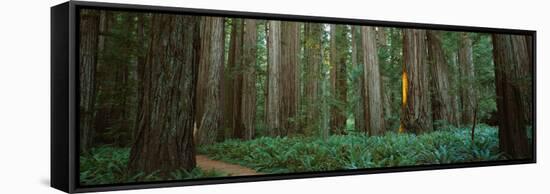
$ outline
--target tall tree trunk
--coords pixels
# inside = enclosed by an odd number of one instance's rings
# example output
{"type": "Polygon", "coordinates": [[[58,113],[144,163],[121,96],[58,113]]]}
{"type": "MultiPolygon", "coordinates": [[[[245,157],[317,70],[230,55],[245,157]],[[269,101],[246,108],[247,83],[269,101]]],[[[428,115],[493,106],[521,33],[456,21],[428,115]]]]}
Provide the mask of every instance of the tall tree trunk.
{"type": "Polygon", "coordinates": [[[384,133],[385,129],[384,123],[383,96],[381,89],[381,79],[379,65],[376,37],[376,32],[373,27],[361,26],[362,42],[362,46],[364,54],[364,69],[363,73],[365,90],[365,119],[367,131],[370,135],[380,135],[384,133]]]}
{"type": "Polygon", "coordinates": [[[282,90],[281,106],[282,135],[287,135],[290,133],[295,133],[297,128],[297,120],[299,96],[299,64],[300,44],[299,39],[300,27],[298,22],[281,22],[281,86],[282,90]]]}
{"type": "Polygon", "coordinates": [[[281,90],[280,86],[281,80],[281,69],[282,65],[281,60],[281,21],[269,21],[268,44],[268,50],[269,54],[268,59],[268,82],[267,111],[267,124],[269,132],[271,136],[277,136],[282,135],[281,130],[282,125],[281,120],[281,112],[280,108],[281,100],[281,90]]]}
{"type": "Polygon", "coordinates": [[[403,29],[403,71],[402,75],[403,87],[402,105],[401,124],[400,131],[408,131],[416,133],[428,132],[433,130],[432,118],[431,117],[431,106],[429,90],[429,68],[426,59],[426,34],[425,30],[409,29],[403,29]]]}
{"type": "Polygon", "coordinates": [[[242,79],[243,73],[242,69],[243,37],[243,31],[244,25],[242,19],[232,19],[232,26],[231,28],[229,53],[227,67],[224,71],[224,85],[225,83],[224,92],[225,90],[224,96],[226,100],[224,113],[225,126],[231,129],[233,137],[242,136],[242,128],[244,128],[241,115],[242,115],[241,105],[242,95],[242,79]]]}
{"type": "MultiPolygon", "coordinates": [[[[442,43],[440,32],[429,30],[427,32],[428,52],[431,74],[432,79],[430,83],[432,102],[432,116],[434,121],[445,121],[451,124],[457,124],[455,114],[456,110],[453,107],[455,103],[454,98],[450,94],[450,81],[447,61],[443,52],[442,43]]],[[[434,126],[436,129],[442,126],[434,126]]]]}
{"type": "Polygon", "coordinates": [[[257,45],[256,47],[257,39],[257,27],[255,19],[244,19],[245,24],[243,38],[243,77],[242,95],[241,110],[242,108],[241,114],[244,128],[243,128],[241,133],[235,135],[236,137],[241,139],[250,140],[254,137],[255,129],[256,98],[256,61],[257,45]]]}
{"type": "Polygon", "coordinates": [[[304,27],[304,69],[305,75],[304,84],[305,88],[304,91],[306,108],[306,118],[303,124],[308,124],[307,126],[303,126],[306,134],[310,134],[319,128],[319,115],[320,109],[318,108],[320,80],[321,73],[320,68],[322,61],[322,25],[315,23],[306,23],[304,27]]]}
{"type": "Polygon", "coordinates": [[[221,85],[224,63],[224,18],[218,17],[203,17],[204,26],[203,39],[207,38],[210,39],[207,44],[201,44],[201,54],[199,62],[199,66],[207,65],[208,67],[205,94],[204,92],[205,103],[203,106],[203,113],[198,130],[198,135],[196,141],[198,145],[209,145],[214,143],[217,139],[218,133],[222,128],[223,116],[221,110],[222,110],[221,93],[222,88],[221,85]]]}
{"type": "Polygon", "coordinates": [[[475,77],[473,59],[472,44],[471,40],[466,32],[460,33],[459,43],[458,58],[460,73],[461,98],[462,120],[462,124],[470,124],[473,122],[474,112],[475,107],[477,104],[477,98],[475,88],[474,86],[475,82],[475,77]]]}
{"type": "Polygon", "coordinates": [[[143,43],[138,48],[137,65],[136,69],[137,75],[137,83],[136,81],[137,89],[137,104],[138,104],[136,111],[132,134],[132,142],[136,141],[137,135],[137,130],[135,130],[139,124],[139,119],[143,115],[139,115],[142,113],[141,108],[142,107],[138,105],[144,103],[143,102],[143,98],[142,94],[144,90],[144,84],[142,83],[144,79],[144,68],[146,61],[146,54],[144,54],[147,50],[145,30],[145,23],[146,18],[144,15],[138,14],[137,35],[137,41],[143,43]]]}
{"type": "Polygon", "coordinates": [[[357,70],[361,68],[361,73],[354,82],[354,87],[356,97],[357,95],[356,103],[354,106],[354,112],[355,128],[357,131],[361,131],[366,132],[365,123],[365,100],[364,96],[365,92],[364,82],[363,69],[363,51],[362,47],[357,47],[358,41],[362,45],[362,40],[361,36],[357,36],[357,28],[353,25],[351,30],[352,44],[352,67],[357,70]]]}
{"type": "Polygon", "coordinates": [[[532,51],[529,45],[530,37],[516,35],[492,34],[493,50],[493,54],[495,66],[495,71],[499,134],[499,148],[513,159],[520,159],[532,157],[532,150],[528,144],[527,135],[528,126],[533,124],[531,120],[527,120],[522,116],[526,114],[532,115],[532,108],[527,102],[532,101],[531,85],[532,67],[532,61],[526,57],[532,56],[532,51]]]}
{"type": "Polygon", "coordinates": [[[95,81],[96,67],[98,62],[97,57],[98,53],[99,21],[99,17],[98,12],[94,11],[85,10],[81,12],[81,22],[79,27],[81,36],[80,37],[80,51],[79,62],[80,66],[79,70],[80,92],[80,103],[79,107],[80,121],[80,152],[87,152],[93,144],[94,132],[93,120],[95,116],[94,104],[95,102],[95,81]]]}
{"type": "Polygon", "coordinates": [[[192,170],[195,166],[195,146],[193,140],[193,123],[195,111],[194,101],[197,66],[193,63],[196,50],[193,45],[197,35],[197,17],[160,14],[154,14],[152,21],[150,45],[143,70],[144,76],[141,82],[143,84],[142,101],[139,105],[141,110],[138,126],[136,140],[131,149],[129,164],[129,171],[133,173],[142,172],[149,173],[160,171],[160,176],[168,176],[169,172],[180,169],[192,170]]]}

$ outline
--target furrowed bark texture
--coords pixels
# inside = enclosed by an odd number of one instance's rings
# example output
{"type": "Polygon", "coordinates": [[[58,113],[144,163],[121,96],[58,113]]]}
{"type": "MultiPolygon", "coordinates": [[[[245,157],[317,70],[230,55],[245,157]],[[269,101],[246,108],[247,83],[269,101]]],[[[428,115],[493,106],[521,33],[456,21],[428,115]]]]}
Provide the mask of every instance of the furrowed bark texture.
{"type": "Polygon", "coordinates": [[[255,130],[256,97],[256,69],[256,61],[257,49],[256,45],[257,41],[257,29],[256,20],[252,19],[245,19],[245,27],[243,43],[243,77],[242,100],[241,106],[242,112],[241,111],[242,116],[243,126],[242,133],[239,133],[236,137],[247,140],[254,138],[255,130]]]}
{"type": "Polygon", "coordinates": [[[527,114],[532,115],[532,108],[527,102],[532,101],[531,84],[530,78],[532,74],[531,70],[532,66],[532,62],[528,57],[532,55],[532,51],[529,47],[530,37],[518,35],[514,35],[492,34],[493,50],[493,54],[495,66],[495,72],[497,99],[497,108],[499,131],[499,149],[509,155],[512,159],[532,158],[532,151],[527,139],[527,132],[528,126],[533,124],[531,120],[527,120],[522,116],[527,114]]]}
{"type": "Polygon", "coordinates": [[[205,64],[208,66],[207,81],[206,87],[204,95],[205,100],[203,106],[203,113],[198,130],[198,136],[196,136],[196,141],[198,145],[211,145],[216,141],[219,130],[223,130],[222,127],[223,117],[222,112],[221,85],[224,63],[224,19],[220,17],[204,17],[203,21],[205,25],[205,30],[201,39],[208,38],[210,39],[209,44],[201,44],[201,53],[199,65],[201,66],[205,64]]]}
{"type": "Polygon", "coordinates": [[[290,133],[296,133],[298,126],[297,120],[299,96],[299,75],[300,71],[299,66],[300,42],[300,24],[296,22],[282,22],[281,27],[281,84],[282,90],[281,109],[282,135],[287,135],[290,133]]]}
{"type": "Polygon", "coordinates": [[[428,30],[427,32],[428,52],[430,65],[431,81],[432,107],[433,121],[445,121],[456,126],[457,122],[455,114],[456,111],[453,107],[455,103],[454,98],[450,94],[451,87],[449,81],[450,81],[447,61],[443,52],[442,43],[440,32],[428,30]]]}
{"type": "Polygon", "coordinates": [[[425,30],[409,29],[403,29],[403,36],[403,102],[401,120],[402,128],[406,131],[417,133],[429,132],[433,130],[432,127],[433,127],[431,115],[431,106],[429,90],[429,67],[426,60],[426,34],[425,30]]]}
{"type": "Polygon", "coordinates": [[[361,28],[364,63],[364,71],[363,71],[365,91],[365,120],[368,134],[373,135],[379,135],[383,134],[385,129],[384,122],[383,97],[381,89],[381,79],[379,67],[379,63],[375,29],[372,27],[362,26],[361,28]]]}
{"type": "Polygon", "coordinates": [[[281,109],[280,105],[281,101],[281,70],[282,66],[281,59],[281,21],[269,21],[268,42],[268,50],[269,54],[268,59],[268,82],[267,89],[268,87],[267,106],[267,124],[269,132],[271,136],[278,136],[282,135],[281,109]]]}
{"type": "Polygon", "coordinates": [[[99,29],[100,25],[98,11],[83,10],[81,14],[82,19],[79,27],[81,36],[80,37],[79,69],[80,93],[79,116],[80,114],[80,129],[79,133],[80,139],[80,152],[86,152],[93,145],[94,129],[93,123],[95,116],[94,106],[95,100],[95,81],[96,67],[98,62],[97,58],[99,37],[99,29]]]}
{"type": "Polygon", "coordinates": [[[143,172],[147,174],[158,171],[161,176],[168,176],[169,172],[180,169],[192,170],[195,166],[195,146],[193,140],[193,124],[195,113],[195,103],[194,105],[197,66],[194,59],[196,50],[194,43],[197,39],[198,32],[196,30],[198,18],[189,16],[182,16],[159,14],[154,14],[152,20],[152,28],[149,48],[143,70],[144,75],[141,81],[143,88],[141,92],[142,100],[140,104],[136,139],[131,149],[129,164],[129,172],[134,173],[143,172]]]}

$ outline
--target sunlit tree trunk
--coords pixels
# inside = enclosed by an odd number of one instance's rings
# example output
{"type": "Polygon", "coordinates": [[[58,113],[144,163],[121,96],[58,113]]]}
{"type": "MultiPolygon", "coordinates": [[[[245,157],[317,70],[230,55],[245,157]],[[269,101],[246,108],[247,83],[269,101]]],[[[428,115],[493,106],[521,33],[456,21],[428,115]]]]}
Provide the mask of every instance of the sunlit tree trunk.
{"type": "Polygon", "coordinates": [[[428,52],[431,75],[430,85],[432,97],[432,113],[434,121],[442,121],[447,122],[450,124],[456,124],[456,120],[454,106],[456,102],[450,93],[451,87],[449,81],[450,81],[447,61],[443,52],[442,43],[440,32],[429,30],[427,32],[428,52]]]}
{"type": "Polygon", "coordinates": [[[268,50],[269,54],[268,59],[268,83],[267,88],[268,92],[267,101],[267,124],[270,135],[275,136],[282,135],[281,110],[281,85],[280,87],[281,79],[281,69],[282,65],[281,60],[281,21],[269,21],[268,42],[268,50]]]}
{"type": "Polygon", "coordinates": [[[426,60],[426,34],[425,30],[409,29],[403,29],[403,64],[402,81],[403,87],[402,104],[401,125],[400,130],[401,132],[406,131],[417,133],[428,132],[433,130],[431,114],[431,106],[429,90],[429,67],[426,60]]]}
{"type": "Polygon", "coordinates": [[[532,71],[532,60],[528,57],[532,56],[530,45],[530,37],[519,35],[492,34],[493,50],[493,54],[495,66],[495,72],[498,116],[499,134],[499,149],[514,159],[528,158],[532,156],[532,150],[528,144],[527,135],[528,126],[533,124],[531,120],[527,120],[522,116],[527,114],[532,115],[532,108],[529,102],[532,101],[531,81],[532,71]]]}
{"type": "Polygon", "coordinates": [[[219,130],[222,130],[222,121],[221,83],[224,64],[224,19],[220,17],[204,17],[203,20],[205,26],[201,39],[209,38],[208,44],[202,44],[199,66],[207,65],[208,69],[204,97],[205,99],[203,107],[203,114],[200,120],[200,128],[198,128],[198,135],[196,141],[198,145],[208,145],[213,144],[216,140],[219,130]]]}
{"type": "Polygon", "coordinates": [[[197,40],[197,17],[155,14],[152,20],[150,48],[148,51],[143,71],[144,75],[140,83],[143,84],[142,97],[139,110],[141,111],[138,121],[136,139],[131,149],[129,164],[129,172],[134,173],[142,172],[147,173],[158,172],[162,176],[168,176],[170,172],[181,169],[192,170],[195,166],[195,148],[193,140],[193,125],[195,109],[194,105],[196,73],[197,69],[194,60],[196,49],[193,42],[197,40]]]}
{"type": "Polygon", "coordinates": [[[381,79],[379,67],[379,63],[376,36],[376,32],[373,27],[362,26],[361,29],[364,64],[364,71],[363,71],[365,90],[365,120],[368,134],[373,135],[380,135],[384,133],[385,129],[384,123],[383,97],[381,89],[381,79]]]}
{"type": "Polygon", "coordinates": [[[95,90],[95,80],[96,68],[98,61],[97,57],[98,53],[98,48],[99,28],[100,24],[99,19],[99,14],[95,11],[85,10],[81,12],[81,20],[79,28],[80,30],[80,51],[79,62],[80,100],[79,110],[80,120],[80,127],[79,131],[80,137],[80,152],[87,152],[93,144],[94,130],[93,121],[95,114],[94,106],[96,93],[95,90]]]}

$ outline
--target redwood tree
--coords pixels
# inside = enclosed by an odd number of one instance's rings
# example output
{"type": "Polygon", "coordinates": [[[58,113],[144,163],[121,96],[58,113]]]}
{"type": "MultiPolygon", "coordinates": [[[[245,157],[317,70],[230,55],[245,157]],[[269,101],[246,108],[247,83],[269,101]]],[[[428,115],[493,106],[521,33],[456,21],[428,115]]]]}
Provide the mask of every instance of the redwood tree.
{"type": "Polygon", "coordinates": [[[140,172],[151,173],[157,171],[163,176],[168,176],[169,172],[180,169],[192,170],[195,166],[195,146],[193,140],[193,125],[195,110],[194,100],[195,96],[196,66],[194,58],[196,50],[193,43],[197,40],[197,17],[160,14],[153,14],[149,48],[143,70],[144,75],[140,83],[143,84],[141,93],[140,112],[137,127],[136,139],[131,149],[129,164],[129,171],[135,173],[140,172]]]}
{"type": "Polygon", "coordinates": [[[451,96],[450,92],[451,88],[450,83],[450,79],[447,60],[443,51],[441,36],[439,31],[428,30],[427,32],[428,52],[430,68],[431,78],[430,85],[432,97],[432,115],[434,121],[445,121],[451,124],[457,124],[457,120],[455,114],[456,110],[454,108],[455,103],[454,97],[451,96]]]}
{"type": "MultiPolygon", "coordinates": [[[[366,131],[365,124],[365,117],[364,113],[365,109],[365,103],[364,96],[365,92],[363,71],[361,71],[360,75],[354,79],[353,86],[353,90],[356,97],[354,107],[354,117],[355,129],[358,131],[366,131]]],[[[359,27],[352,26],[351,29],[352,59],[351,57],[352,65],[353,69],[358,70],[363,68],[363,50],[361,46],[358,46],[358,41],[361,45],[362,40],[361,36],[358,36],[357,34],[359,27]]]]}
{"type": "Polygon", "coordinates": [[[80,30],[80,49],[79,64],[80,98],[79,112],[80,116],[80,129],[79,133],[80,139],[80,152],[86,152],[92,145],[92,141],[94,134],[93,120],[95,116],[94,106],[95,100],[95,81],[96,67],[98,62],[97,57],[98,49],[99,25],[99,16],[98,12],[91,10],[83,10],[81,13],[81,20],[79,28],[80,30]]]}
{"type": "Polygon", "coordinates": [[[381,89],[381,81],[376,36],[376,32],[374,27],[366,26],[361,27],[362,42],[364,65],[363,73],[364,79],[365,92],[363,96],[365,97],[365,120],[367,131],[370,135],[380,135],[384,133],[385,128],[384,124],[383,96],[381,89]]]}
{"type": "Polygon", "coordinates": [[[282,89],[281,91],[281,121],[282,135],[285,135],[296,132],[297,126],[298,107],[299,97],[299,72],[300,74],[299,65],[300,43],[300,26],[298,22],[281,22],[281,81],[280,85],[282,89]]]}
{"type": "MultiPolygon", "coordinates": [[[[200,119],[200,125],[196,137],[196,141],[198,145],[208,145],[213,144],[216,140],[219,130],[222,130],[222,116],[221,87],[221,82],[224,64],[224,18],[218,17],[203,17],[203,28],[201,34],[201,39],[210,39],[210,40],[202,42],[199,62],[199,66],[208,66],[207,69],[208,69],[205,88],[203,95],[204,100],[202,117],[200,119]]],[[[200,77],[203,74],[199,74],[200,77]]]]}
{"type": "Polygon", "coordinates": [[[497,96],[497,108],[499,132],[499,149],[514,159],[519,159],[532,157],[532,150],[528,144],[527,135],[528,126],[533,124],[531,120],[527,120],[522,116],[527,114],[532,115],[532,107],[528,102],[532,101],[531,80],[533,63],[530,58],[532,50],[530,47],[531,38],[523,35],[516,35],[492,34],[493,49],[493,53],[495,68],[496,90],[497,96]]]}
{"type": "Polygon", "coordinates": [[[281,70],[282,66],[281,59],[281,21],[269,21],[268,38],[268,65],[267,96],[266,103],[267,107],[266,114],[266,121],[270,136],[278,136],[282,134],[281,109],[280,105],[281,101],[281,70]]]}
{"type": "Polygon", "coordinates": [[[235,137],[244,139],[249,140],[254,137],[255,127],[256,99],[256,63],[257,45],[256,47],[257,39],[257,29],[256,20],[252,19],[244,19],[245,25],[243,35],[243,50],[242,69],[243,73],[242,84],[242,94],[241,111],[242,117],[243,127],[238,134],[235,134],[235,137]]]}
{"type": "Polygon", "coordinates": [[[223,98],[225,99],[224,110],[224,127],[231,129],[233,137],[242,136],[242,128],[244,128],[242,118],[241,99],[242,101],[242,89],[243,73],[242,69],[243,47],[243,32],[244,24],[242,19],[236,19],[232,19],[228,56],[227,66],[224,70],[224,91],[223,98]]]}
{"type": "Polygon", "coordinates": [[[401,123],[400,131],[407,131],[417,133],[428,132],[433,130],[431,114],[431,106],[429,90],[429,68],[426,59],[426,34],[425,30],[413,29],[403,29],[403,60],[402,83],[403,89],[401,123]]]}

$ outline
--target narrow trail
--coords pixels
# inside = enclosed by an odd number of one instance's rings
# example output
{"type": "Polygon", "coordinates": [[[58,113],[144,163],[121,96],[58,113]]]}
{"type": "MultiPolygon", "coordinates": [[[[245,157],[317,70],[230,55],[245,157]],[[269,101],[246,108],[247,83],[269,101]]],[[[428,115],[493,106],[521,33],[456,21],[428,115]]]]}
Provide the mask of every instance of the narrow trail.
{"type": "Polygon", "coordinates": [[[255,175],[260,175],[264,173],[262,173],[256,172],[255,170],[245,167],[239,165],[231,164],[225,162],[213,160],[204,155],[196,155],[196,160],[198,167],[206,171],[213,170],[224,172],[230,176],[234,176],[255,175]]]}

